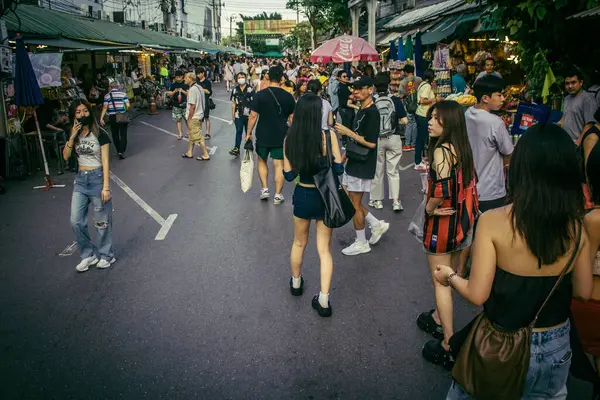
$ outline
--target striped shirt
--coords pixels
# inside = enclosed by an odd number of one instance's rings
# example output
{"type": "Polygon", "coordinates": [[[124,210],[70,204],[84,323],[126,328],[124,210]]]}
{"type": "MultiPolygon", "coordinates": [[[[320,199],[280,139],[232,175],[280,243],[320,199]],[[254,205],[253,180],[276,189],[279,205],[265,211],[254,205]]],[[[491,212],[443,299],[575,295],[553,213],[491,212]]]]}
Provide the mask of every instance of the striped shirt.
{"type": "Polygon", "coordinates": [[[114,89],[107,93],[104,97],[104,107],[107,107],[107,115],[114,115],[118,113],[124,113],[127,111],[125,103],[130,101],[125,93],[115,89],[114,89]],[[110,99],[112,95],[112,100],[110,99]],[[114,100],[114,105],[112,104],[114,100]]]}
{"type": "Polygon", "coordinates": [[[451,216],[438,216],[425,214],[423,243],[426,250],[431,253],[442,254],[452,252],[463,243],[477,218],[479,205],[476,182],[475,178],[465,187],[461,170],[455,164],[448,178],[438,179],[434,169],[429,169],[428,180],[428,190],[426,204],[431,197],[444,199],[439,208],[452,208],[457,211],[451,216]]]}

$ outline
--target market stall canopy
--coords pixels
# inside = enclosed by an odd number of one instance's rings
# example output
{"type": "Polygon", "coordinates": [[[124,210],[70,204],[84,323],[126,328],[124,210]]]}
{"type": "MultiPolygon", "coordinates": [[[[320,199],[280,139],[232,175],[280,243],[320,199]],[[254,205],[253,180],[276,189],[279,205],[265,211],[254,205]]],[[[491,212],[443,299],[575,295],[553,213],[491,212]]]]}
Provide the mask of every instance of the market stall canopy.
{"type": "Polygon", "coordinates": [[[423,34],[421,39],[423,45],[427,45],[437,43],[454,34],[459,27],[467,25],[469,23],[476,23],[481,15],[481,12],[474,12],[476,13],[462,14],[457,14],[449,16],[439,22],[425,33],[423,34]]]}
{"type": "Polygon", "coordinates": [[[106,41],[123,44],[148,44],[147,47],[161,46],[165,48],[192,49],[210,52],[219,52],[222,47],[210,43],[191,40],[159,32],[129,26],[46,9],[31,5],[20,4],[15,12],[2,16],[2,20],[6,21],[7,28],[11,33],[21,32],[26,39],[36,38],[54,38],[61,37],[74,40],[95,41],[106,41]]]}
{"type": "Polygon", "coordinates": [[[407,12],[405,12],[395,18],[384,26],[385,29],[397,29],[427,22],[429,22],[436,19],[445,12],[465,5],[465,0],[447,0],[440,3],[418,8],[407,12]]]}
{"type": "Polygon", "coordinates": [[[279,52],[275,51],[269,51],[263,54],[265,55],[263,56],[267,57],[282,58],[283,56],[283,54],[279,52]]]}
{"type": "Polygon", "coordinates": [[[61,37],[56,38],[33,38],[25,39],[23,43],[30,45],[45,46],[50,48],[55,47],[53,48],[67,49],[73,51],[108,51],[130,49],[135,49],[140,46],[125,45],[116,43],[110,44],[104,44],[82,41],[77,41],[61,37]]]}
{"type": "Polygon", "coordinates": [[[600,17],[600,6],[584,11],[573,15],[568,17],[567,19],[580,19],[594,17],[600,17]]]}
{"type": "Polygon", "coordinates": [[[315,50],[311,55],[311,62],[320,63],[327,63],[331,61],[338,63],[358,61],[365,61],[370,62],[379,61],[379,55],[376,49],[363,39],[357,37],[346,35],[329,40],[315,50]]]}
{"type": "Polygon", "coordinates": [[[409,36],[413,36],[420,32],[424,32],[434,25],[438,20],[434,21],[409,28],[396,32],[388,32],[381,40],[377,42],[377,46],[389,46],[390,41],[400,38],[404,40],[409,36]]]}

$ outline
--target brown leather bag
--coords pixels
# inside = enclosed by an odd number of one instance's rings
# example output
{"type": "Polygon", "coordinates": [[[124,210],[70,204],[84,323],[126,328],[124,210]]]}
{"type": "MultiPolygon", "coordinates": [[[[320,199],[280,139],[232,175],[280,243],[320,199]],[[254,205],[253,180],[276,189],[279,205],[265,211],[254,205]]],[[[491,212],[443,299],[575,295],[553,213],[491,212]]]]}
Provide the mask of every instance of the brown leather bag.
{"type": "MultiPolygon", "coordinates": [[[[118,124],[129,124],[130,122],[129,114],[126,110],[126,112],[122,113],[116,113],[115,115],[115,119],[118,124]]],[[[109,94],[111,99],[111,101],[116,112],[116,107],[112,94],[109,94]]],[[[125,104],[125,108],[127,111],[127,106],[125,104]]]]}
{"type": "Polygon", "coordinates": [[[453,378],[458,383],[470,394],[479,400],[517,400],[522,398],[529,366],[531,333],[540,314],[570,268],[574,261],[580,245],[582,228],[580,227],[576,246],[574,251],[554,286],[528,326],[514,331],[504,331],[495,326],[483,312],[478,315],[471,330],[462,347],[452,371],[453,378]]]}

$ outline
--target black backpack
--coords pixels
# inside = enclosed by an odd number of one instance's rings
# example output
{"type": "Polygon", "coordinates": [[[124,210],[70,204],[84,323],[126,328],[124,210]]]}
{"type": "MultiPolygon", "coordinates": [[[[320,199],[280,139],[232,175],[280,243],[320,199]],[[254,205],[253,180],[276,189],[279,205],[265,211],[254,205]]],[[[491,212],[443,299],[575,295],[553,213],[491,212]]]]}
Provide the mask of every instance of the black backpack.
{"type": "Polygon", "coordinates": [[[407,113],[411,114],[415,114],[417,109],[419,105],[418,100],[418,92],[421,87],[425,82],[421,82],[417,89],[408,94],[405,98],[404,101],[405,108],[407,113]]]}

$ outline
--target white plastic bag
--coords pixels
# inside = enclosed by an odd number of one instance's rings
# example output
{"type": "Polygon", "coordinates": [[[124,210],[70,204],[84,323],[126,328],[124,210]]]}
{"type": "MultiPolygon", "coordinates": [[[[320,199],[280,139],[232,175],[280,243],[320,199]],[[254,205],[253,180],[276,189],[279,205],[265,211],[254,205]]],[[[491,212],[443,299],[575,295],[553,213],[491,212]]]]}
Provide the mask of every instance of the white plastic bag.
{"type": "Polygon", "coordinates": [[[245,193],[251,188],[253,179],[253,172],[254,168],[253,153],[251,150],[245,150],[244,157],[241,163],[240,173],[241,187],[243,192],[245,193]]]}
{"type": "Polygon", "coordinates": [[[423,230],[424,226],[425,210],[426,197],[424,197],[422,202],[418,207],[409,225],[408,231],[418,242],[423,243],[424,234],[423,230]]]}

